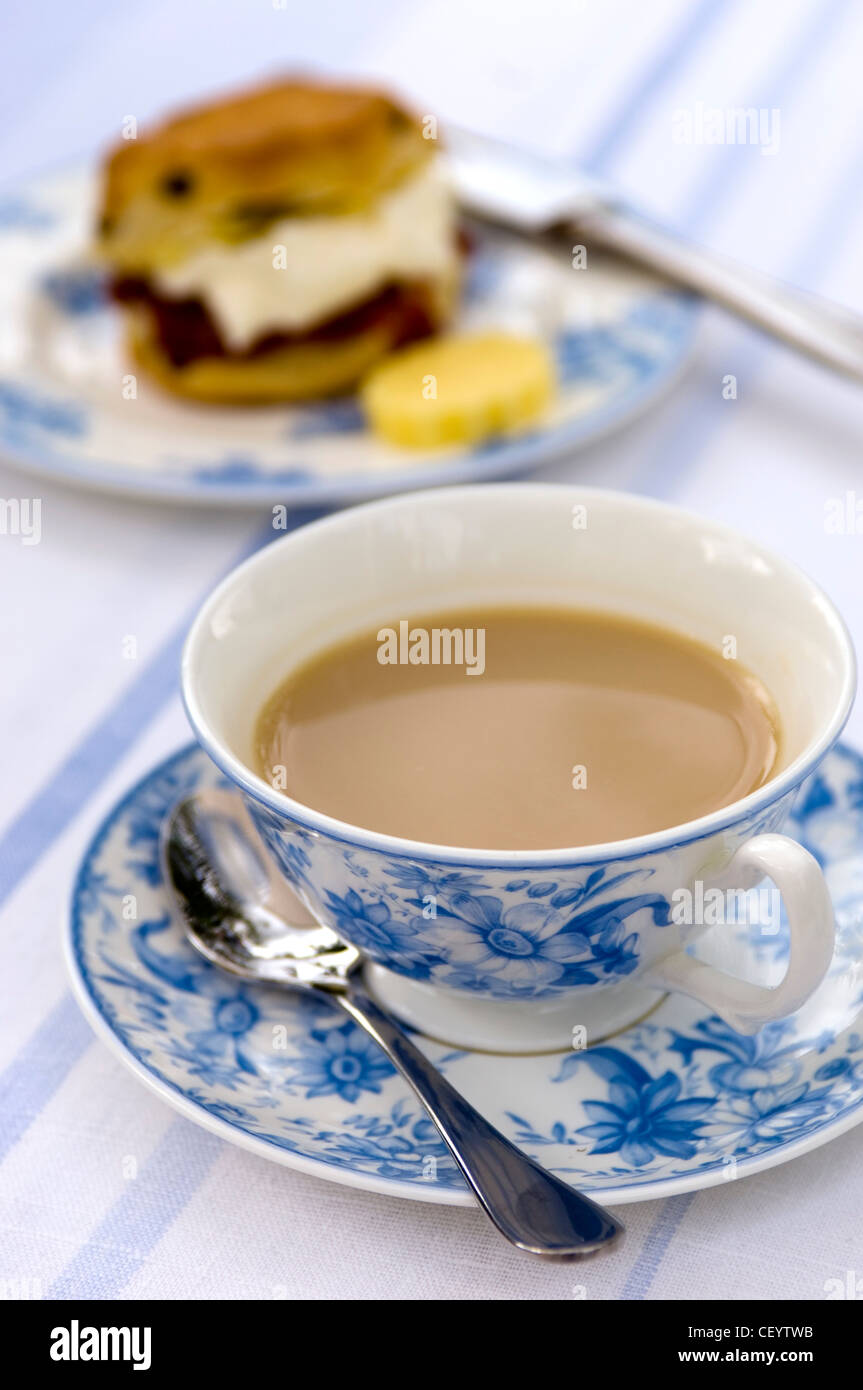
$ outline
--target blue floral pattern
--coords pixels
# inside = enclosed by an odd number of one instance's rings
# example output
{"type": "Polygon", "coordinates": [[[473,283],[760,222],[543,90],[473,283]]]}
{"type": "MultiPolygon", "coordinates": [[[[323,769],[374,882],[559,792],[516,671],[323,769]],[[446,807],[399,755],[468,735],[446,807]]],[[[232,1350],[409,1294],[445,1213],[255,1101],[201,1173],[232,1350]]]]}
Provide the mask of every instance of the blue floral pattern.
{"type": "Polygon", "coordinates": [[[58,310],[68,318],[81,317],[103,311],[106,297],[106,278],[104,273],[91,267],[74,267],[47,272],[41,283],[42,293],[50,299],[58,310]]]}
{"type": "Polygon", "coordinates": [[[381,1050],[370,1037],[348,1021],[340,1026],[313,1028],[299,1044],[298,1054],[290,1064],[295,1077],[309,1098],[336,1094],[350,1103],[358,1101],[364,1091],[380,1094],[383,1083],[394,1074],[394,1069],[381,1050]]]}
{"type": "Polygon", "coordinates": [[[78,439],[86,428],[86,416],[83,408],[69,401],[59,399],[14,383],[0,380],[0,437],[13,444],[33,437],[34,433],[78,439]]]}
{"type": "MultiPolygon", "coordinates": [[[[594,1141],[592,1152],[600,1154],[619,1152],[626,1163],[636,1168],[645,1166],[659,1155],[691,1159],[697,1151],[703,1119],[713,1103],[709,1096],[681,1098],[681,1080],[670,1071],[655,1079],[635,1062],[621,1054],[613,1059],[613,1049],[597,1049],[605,1052],[607,1059],[621,1066],[609,1079],[609,1101],[584,1101],[584,1109],[592,1123],[582,1128],[581,1135],[594,1141]]],[[[595,1056],[592,1060],[595,1068],[598,1060],[595,1056]]]]}
{"type": "MultiPolygon", "coordinates": [[[[167,808],[197,786],[222,781],[201,750],[190,747],[151,774],[113,811],[86,854],[76,883],[70,929],[78,988],[90,1015],[148,1075],[164,1096],[268,1154],[377,1189],[444,1201],[467,1201],[460,1176],[431,1126],[383,1055],[357,1027],[327,1002],[235,983],[190,951],[170,916],[159,867],[158,831],[167,808]]],[[[793,831],[821,856],[839,907],[839,947],[830,977],[799,1014],[744,1038],[682,996],[670,997],[648,1020],[603,1044],[570,1054],[515,1059],[460,1052],[424,1042],[435,1062],[473,1099],[526,1150],[588,1191],[622,1200],[696,1188],[785,1158],[863,1118],[863,993],[850,966],[859,959],[863,861],[863,758],[840,745],[802,790],[793,831]]],[[[446,955],[445,970],[468,971],[489,953],[506,988],[557,982],[564,971],[584,964],[575,954],[587,942],[593,972],[602,940],[614,961],[636,912],[662,921],[662,907],[650,897],[627,917],[619,905],[633,900],[620,889],[640,887],[631,868],[613,883],[588,875],[578,884],[511,876],[489,895],[482,873],[439,865],[395,861],[382,879],[391,886],[372,901],[355,887],[334,895],[333,918],[401,942],[395,906],[409,894],[425,947],[409,933],[404,949],[425,963],[446,955]],[[434,894],[438,918],[422,917],[423,900],[434,894]],[[445,950],[433,933],[441,926],[445,950]]],[[[299,877],[308,871],[314,837],[304,832],[291,846],[291,863],[299,877]]],[[[771,958],[763,964],[767,984],[784,966],[771,958]]],[[[354,861],[358,886],[364,865],[354,861]]]]}
{"type": "MultiPolygon", "coordinates": [[[[278,864],[318,917],[359,948],[374,962],[415,980],[504,1001],[549,997],[614,984],[677,945],[678,928],[672,924],[671,895],[684,877],[694,875],[704,853],[696,841],[691,875],[677,858],[680,846],[597,866],[573,864],[512,876],[511,869],[479,868],[468,873],[438,862],[433,857],[415,860],[341,841],[319,833],[247,795],[247,807],[278,864]]],[[[780,828],[790,808],[793,792],[761,811],[751,812],[724,833],[729,853],[739,841],[763,830],[780,828]]]]}

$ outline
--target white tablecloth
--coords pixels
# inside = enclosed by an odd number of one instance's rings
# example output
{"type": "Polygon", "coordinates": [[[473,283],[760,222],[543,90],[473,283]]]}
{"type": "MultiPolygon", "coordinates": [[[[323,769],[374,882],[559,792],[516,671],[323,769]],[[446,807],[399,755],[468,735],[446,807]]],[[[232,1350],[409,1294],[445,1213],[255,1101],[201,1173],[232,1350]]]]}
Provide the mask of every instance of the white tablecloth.
{"type": "MultiPolygon", "coordinates": [[[[197,602],[260,532],[262,517],[140,505],[36,482],[0,463],[0,497],[42,496],[42,544],[0,535],[0,770],[0,960],[0,1296],[307,1298],[530,1299],[824,1298],[826,1281],[862,1275],[863,1129],[782,1168],[699,1194],[629,1207],[623,1247],[578,1268],[538,1265],[508,1249],[475,1212],[385,1200],[296,1174],[217,1141],[152,1098],[92,1036],[71,998],[59,949],[59,925],[74,867],[96,823],[127,784],[188,737],[175,682],[179,643],[197,602]],[[126,635],[137,637],[137,659],[124,657],[126,635]]],[[[79,154],[116,135],[125,114],[146,118],[169,101],[292,63],[384,75],[415,95],[420,107],[577,160],[617,182],[647,207],[724,252],[863,309],[863,139],[859,122],[863,7],[846,0],[480,0],[285,0],[197,0],[28,6],[8,21],[1,83],[0,174],[4,180],[79,154]],[[679,142],[680,112],[762,108],[774,147],[679,142]]],[[[862,490],[862,394],[710,312],[690,371],[671,395],[629,429],[544,474],[649,493],[727,521],[796,560],[834,596],[863,648],[863,534],[831,535],[823,523],[828,501],[862,490]],[[737,400],[722,397],[725,375],[737,376],[737,400]]],[[[860,712],[847,737],[863,744],[860,712]]]]}

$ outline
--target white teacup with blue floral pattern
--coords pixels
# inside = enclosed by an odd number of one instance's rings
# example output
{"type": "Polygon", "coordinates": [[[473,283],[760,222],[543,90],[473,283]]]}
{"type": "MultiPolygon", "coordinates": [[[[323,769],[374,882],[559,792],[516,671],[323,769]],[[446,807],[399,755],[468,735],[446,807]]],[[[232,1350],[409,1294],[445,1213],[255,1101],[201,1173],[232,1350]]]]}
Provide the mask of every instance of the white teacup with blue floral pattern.
{"type": "Polygon", "coordinates": [[[745,1034],[800,1007],[825,975],[833,950],[833,913],[824,878],[813,856],[779,832],[799,786],[838,738],[853,700],[854,653],[843,622],[825,595],[803,573],[731,530],[641,497],[572,486],[512,484],[418,492],[342,512],[277,540],[234,571],[205,603],[190,632],[183,659],[183,690],[190,721],[203,747],[239,790],[280,869],[311,912],[367,954],[369,985],[392,1011],[430,1035],[460,1046],[519,1052],[588,1045],[642,1017],[669,988],[694,996],[745,1034]],[[352,634],[425,613],[484,604],[564,604],[650,620],[714,646],[732,641],[737,658],[767,685],[780,712],[781,750],[779,768],[765,787],[697,821],[633,839],[569,850],[482,852],[405,840],[339,822],[276,791],[252,770],[255,719],[268,694],[301,662],[352,634]],[[780,889],[791,932],[790,964],[782,983],[770,990],[696,959],[687,949],[706,925],[677,910],[683,895],[703,903],[713,890],[749,890],[766,876],[780,889]]]}

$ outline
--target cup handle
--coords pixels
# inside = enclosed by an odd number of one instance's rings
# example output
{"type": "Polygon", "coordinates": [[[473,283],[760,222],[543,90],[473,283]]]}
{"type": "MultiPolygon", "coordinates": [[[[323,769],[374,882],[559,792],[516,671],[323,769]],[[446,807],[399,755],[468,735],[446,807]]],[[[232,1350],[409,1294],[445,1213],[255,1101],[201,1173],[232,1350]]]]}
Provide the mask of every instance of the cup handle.
{"type": "Polygon", "coordinates": [[[828,970],[836,940],[833,908],[824,876],[815,858],[800,844],[785,836],[771,833],[753,837],[737,850],[722,873],[711,878],[708,888],[750,890],[765,876],[771,878],[783,897],[790,928],[790,956],[787,970],[779,985],[770,988],[741,980],[678,950],[659,960],[643,977],[645,982],[689,995],[709,1007],[740,1034],[753,1034],[767,1022],[793,1014],[817,988],[828,970]]]}

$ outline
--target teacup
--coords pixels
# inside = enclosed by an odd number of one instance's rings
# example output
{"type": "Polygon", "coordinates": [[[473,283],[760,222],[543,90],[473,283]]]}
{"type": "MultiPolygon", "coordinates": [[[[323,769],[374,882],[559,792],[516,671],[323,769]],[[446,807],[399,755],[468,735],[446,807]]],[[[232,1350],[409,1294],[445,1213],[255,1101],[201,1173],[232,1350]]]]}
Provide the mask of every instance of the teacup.
{"type": "Polygon", "coordinates": [[[641,497],[574,486],[511,484],[418,492],[355,508],[309,525],[269,545],[234,571],[207,600],[193,625],[183,656],[183,691],[189,718],[203,749],[242,793],[255,823],[286,878],[312,914],[366,953],[368,985],[390,1010],[425,1033],[456,1045],[512,1053],[568,1047],[575,1030],[588,1045],[640,1018],[670,989],[692,995],[744,1034],[797,1010],[822,981],[833,952],[834,922],[827,886],[815,858],[780,831],[799,787],[836,741],[850,710],[855,686],[855,656],[843,622],[826,596],[798,569],[727,528],[641,497]],[[781,759],[769,782],[732,804],[673,829],[586,848],[491,852],[416,842],[342,823],[277,791],[254,772],[253,731],[262,702],[293,668],[345,638],[404,616],[482,603],[568,605],[650,621],[717,647],[732,636],[738,659],[772,692],[781,725],[781,759]],[[712,888],[749,890],[767,875],[781,893],[790,926],[790,959],[783,981],[770,990],[694,958],[686,949],[704,927],[675,911],[683,890],[702,903],[712,888]]]}

